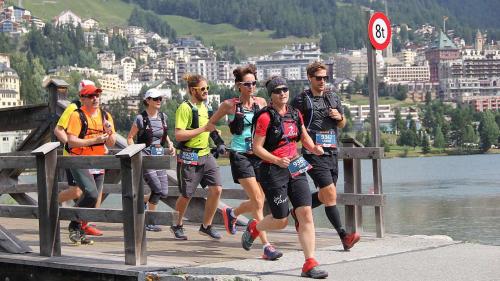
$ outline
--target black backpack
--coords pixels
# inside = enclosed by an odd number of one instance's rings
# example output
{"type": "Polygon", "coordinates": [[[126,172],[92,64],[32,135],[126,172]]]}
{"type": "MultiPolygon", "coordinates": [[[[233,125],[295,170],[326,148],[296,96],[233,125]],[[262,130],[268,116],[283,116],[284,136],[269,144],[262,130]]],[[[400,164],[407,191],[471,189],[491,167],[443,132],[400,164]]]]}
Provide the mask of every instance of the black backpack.
{"type": "MultiPolygon", "coordinates": [[[[142,127],[139,132],[137,139],[137,143],[145,143],[147,148],[151,145],[153,138],[153,131],[150,120],[146,111],[144,111],[140,114],[142,115],[143,123],[142,127]]],[[[166,121],[166,117],[164,113],[162,112],[157,113],[160,117],[163,128],[163,134],[160,143],[162,147],[165,145],[168,134],[168,127],[166,121]]]]}
{"type": "Polygon", "coordinates": [[[297,137],[294,139],[297,141],[301,139],[302,129],[302,125],[301,119],[299,116],[299,111],[293,107],[289,106],[287,113],[283,117],[271,106],[266,106],[259,111],[255,114],[252,120],[252,136],[254,135],[255,129],[256,124],[258,119],[263,113],[268,112],[270,115],[270,123],[267,129],[265,142],[263,146],[267,151],[271,152],[282,146],[286,145],[287,142],[283,143],[283,128],[282,124],[285,119],[293,120],[296,124],[298,132],[297,133],[297,137]]]}
{"type": "MultiPolygon", "coordinates": [[[[234,100],[236,108],[234,116],[234,119],[228,124],[231,134],[236,135],[240,135],[243,133],[244,127],[244,109],[242,104],[237,97],[234,100]]],[[[260,110],[260,108],[258,104],[254,101],[252,108],[254,115],[260,110]]]]}
{"type": "MultiPolygon", "coordinates": [[[[304,120],[308,120],[306,123],[306,127],[308,130],[312,121],[313,115],[313,110],[311,97],[313,92],[309,89],[302,92],[294,101],[293,105],[299,110],[303,113],[304,120]]],[[[324,100],[328,107],[333,108],[337,108],[338,104],[338,97],[332,92],[325,92],[323,96],[324,100]]]]}

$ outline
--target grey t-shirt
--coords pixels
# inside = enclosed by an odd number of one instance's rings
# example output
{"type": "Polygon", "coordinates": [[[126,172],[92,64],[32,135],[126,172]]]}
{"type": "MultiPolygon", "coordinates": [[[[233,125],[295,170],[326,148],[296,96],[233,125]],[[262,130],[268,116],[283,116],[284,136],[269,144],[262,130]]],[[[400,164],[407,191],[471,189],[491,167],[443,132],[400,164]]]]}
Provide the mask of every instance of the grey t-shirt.
{"type": "MultiPolygon", "coordinates": [[[[164,113],[160,112],[156,117],[153,117],[149,116],[149,118],[151,125],[153,133],[153,139],[151,144],[160,144],[163,134],[163,126],[161,120],[160,114],[163,114],[164,118],[165,125],[166,127],[167,117],[164,113]]],[[[143,117],[141,114],[137,115],[135,121],[134,121],[137,126],[139,130],[138,134],[144,133],[143,132],[144,128],[143,127],[143,117]]],[[[146,151],[149,152],[150,148],[146,146],[146,151]]]]}

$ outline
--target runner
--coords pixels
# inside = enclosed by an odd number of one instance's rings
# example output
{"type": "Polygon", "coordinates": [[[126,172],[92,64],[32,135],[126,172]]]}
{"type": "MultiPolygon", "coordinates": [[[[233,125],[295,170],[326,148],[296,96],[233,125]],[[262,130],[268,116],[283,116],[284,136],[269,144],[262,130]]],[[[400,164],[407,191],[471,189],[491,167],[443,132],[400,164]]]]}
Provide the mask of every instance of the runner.
{"type": "MultiPolygon", "coordinates": [[[[187,236],[184,233],[183,222],[183,218],[191,198],[199,184],[204,188],[208,186],[208,191],[205,206],[203,222],[199,229],[199,233],[218,240],[222,237],[212,226],[212,221],[218,206],[219,200],[222,190],[220,172],[214,157],[210,154],[209,137],[216,132],[213,124],[209,123],[208,110],[204,102],[207,100],[209,88],[207,81],[202,75],[188,75],[184,77],[187,83],[190,100],[183,102],[178,108],[176,112],[175,129],[175,137],[179,145],[177,169],[177,174],[180,196],[178,197],[175,208],[178,213],[176,224],[171,226],[175,239],[183,240],[187,240],[187,236]]],[[[224,155],[225,149],[223,142],[218,144],[217,152],[224,155]]]]}
{"type": "MultiPolygon", "coordinates": [[[[325,212],[327,217],[337,232],[341,240],[344,250],[348,250],[354,246],[361,238],[358,232],[348,233],[343,229],[342,224],[338,210],[336,206],[336,183],[338,178],[337,147],[337,138],[338,128],[343,128],[347,122],[343,117],[343,110],[339,97],[332,92],[324,90],[328,79],[326,66],[320,62],[314,62],[307,67],[307,72],[311,87],[297,96],[291,104],[303,114],[305,121],[306,129],[316,144],[324,148],[325,154],[320,156],[313,155],[305,149],[301,149],[304,157],[314,168],[307,172],[313,180],[315,185],[320,191],[312,193],[312,209],[324,204],[325,206],[325,212]]],[[[295,220],[296,229],[299,229],[299,222],[295,220]]],[[[292,209],[292,215],[295,219],[295,211],[292,209]]]]}
{"type": "MultiPolygon", "coordinates": [[[[235,86],[241,94],[238,98],[228,99],[221,104],[218,110],[209,121],[214,124],[226,115],[229,117],[229,125],[232,136],[230,151],[230,161],[233,180],[241,185],[245,191],[249,199],[243,202],[237,208],[231,208],[225,207],[223,210],[223,215],[226,231],[230,234],[236,234],[236,221],[238,216],[245,213],[251,213],[253,217],[260,221],[263,217],[264,194],[260,185],[257,181],[261,160],[253,152],[251,147],[252,141],[251,128],[253,115],[267,104],[265,99],[254,96],[257,82],[256,79],[256,70],[255,66],[250,64],[246,66],[236,68],[233,72],[235,79],[235,86]]],[[[281,257],[282,253],[269,243],[266,233],[264,231],[260,233],[260,239],[263,245],[263,259],[275,260],[281,257]]]]}
{"type": "MultiPolygon", "coordinates": [[[[137,143],[144,143],[147,147],[143,150],[147,155],[160,156],[164,156],[165,144],[169,155],[175,155],[175,149],[167,134],[168,129],[167,124],[168,116],[164,113],[159,111],[163,98],[162,94],[158,90],[150,89],[145,93],[143,102],[147,109],[137,116],[128,134],[127,141],[128,145],[134,144],[134,137],[138,134],[137,143]]],[[[151,194],[145,197],[145,203],[148,209],[153,211],[157,209],[157,206],[161,198],[166,198],[168,195],[168,175],[165,169],[158,170],[146,169],[143,173],[143,177],[145,181],[151,189],[151,194]]],[[[159,225],[149,224],[145,226],[147,231],[161,231],[159,225]]]]}
{"type": "Polygon", "coordinates": [[[271,105],[264,108],[254,117],[255,132],[253,142],[253,152],[263,160],[261,167],[260,182],[264,190],[267,201],[271,210],[271,215],[267,215],[260,223],[254,219],[250,220],[241,239],[243,249],[249,250],[255,238],[260,235],[260,231],[283,229],[288,225],[289,206],[289,199],[296,211],[296,214],[301,226],[298,232],[305,259],[300,276],[314,278],[326,278],[328,273],[318,268],[319,264],[314,258],[315,244],[315,233],[311,205],[311,197],[305,171],[312,167],[297,152],[297,142],[301,141],[304,147],[317,155],[323,155],[322,147],[314,144],[304,127],[301,114],[295,108],[287,106],[289,95],[287,84],[285,79],[276,76],[267,81],[266,88],[271,97],[271,105]]]}
{"type": "MultiPolygon", "coordinates": [[[[69,155],[68,146],[68,137],[66,132],[71,114],[79,108],[81,107],[81,103],[79,100],[75,100],[67,106],[65,110],[60,117],[58,122],[54,130],[54,134],[63,145],[63,155],[69,155]]],[[[82,190],[78,186],[71,173],[69,169],[65,169],[68,185],[68,189],[61,191],[58,196],[58,202],[61,204],[67,201],[73,200],[77,200],[83,194],[82,190]]],[[[82,228],[87,235],[97,236],[101,236],[102,232],[94,226],[89,225],[88,222],[82,221],[82,228]]],[[[89,80],[82,80],[78,85],[78,91],[81,91],[84,86],[89,85],[95,85],[93,81],[89,80]]],[[[96,208],[100,207],[101,197],[102,193],[101,193],[96,203],[96,208]]]]}
{"type": "MultiPolygon", "coordinates": [[[[107,151],[106,145],[112,147],[115,143],[116,137],[113,120],[110,114],[104,111],[99,108],[99,100],[102,90],[92,85],[85,85],[80,92],[82,107],[71,114],[67,129],[69,149],[70,155],[82,156],[95,155],[105,155],[107,151]]],[[[79,187],[83,190],[83,194],[74,206],[81,207],[94,208],[102,190],[104,179],[104,169],[70,169],[71,173],[79,187]]],[[[82,228],[82,223],[79,221],[71,221],[69,228],[69,237],[72,242],[76,244],[91,244],[94,242],[87,238],[82,228]]]]}

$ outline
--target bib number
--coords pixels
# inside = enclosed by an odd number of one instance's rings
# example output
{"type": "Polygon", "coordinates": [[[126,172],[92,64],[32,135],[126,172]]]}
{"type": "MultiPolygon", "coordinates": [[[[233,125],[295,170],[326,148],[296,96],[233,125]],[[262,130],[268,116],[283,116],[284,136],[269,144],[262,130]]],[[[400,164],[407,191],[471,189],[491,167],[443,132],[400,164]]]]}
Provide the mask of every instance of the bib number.
{"type": "Polygon", "coordinates": [[[323,147],[336,148],[337,146],[337,141],[335,131],[324,131],[320,132],[317,132],[316,135],[316,144],[319,145],[323,147]]]}
{"type": "Polygon", "coordinates": [[[95,175],[104,174],[104,169],[89,169],[90,174],[95,175]]]}
{"type": "Polygon", "coordinates": [[[312,168],[312,165],[311,165],[301,156],[297,158],[293,160],[292,160],[288,166],[288,169],[292,177],[294,178],[305,172],[306,172],[312,168]]]}
{"type": "Polygon", "coordinates": [[[151,145],[150,147],[151,155],[154,156],[163,156],[164,154],[164,149],[161,145],[157,144],[158,145],[151,145]]]}
{"type": "Polygon", "coordinates": [[[246,139],[245,137],[245,144],[246,152],[251,152],[253,149],[252,143],[252,139],[251,137],[247,137],[246,139]]]}
{"type": "Polygon", "coordinates": [[[191,152],[181,151],[179,155],[178,156],[178,162],[181,162],[185,164],[194,165],[198,165],[198,156],[197,152],[191,152]]]}

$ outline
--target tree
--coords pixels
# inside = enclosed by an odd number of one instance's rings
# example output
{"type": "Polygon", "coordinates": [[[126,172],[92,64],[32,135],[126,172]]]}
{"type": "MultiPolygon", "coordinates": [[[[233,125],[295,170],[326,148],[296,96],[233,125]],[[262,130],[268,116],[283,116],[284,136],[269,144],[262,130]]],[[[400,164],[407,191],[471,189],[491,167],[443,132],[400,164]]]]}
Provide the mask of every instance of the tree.
{"type": "Polygon", "coordinates": [[[471,126],[473,125],[466,125],[463,138],[464,143],[476,143],[477,141],[477,137],[474,128],[471,126]]]}
{"type": "Polygon", "coordinates": [[[441,127],[438,125],[435,130],[434,137],[434,147],[439,149],[440,151],[440,153],[445,146],[445,141],[443,133],[441,127]]]}
{"type": "Polygon", "coordinates": [[[408,87],[398,84],[396,88],[396,93],[395,91],[394,96],[397,100],[404,101],[407,97],[408,87]]]}
{"type": "Polygon", "coordinates": [[[421,144],[422,148],[422,152],[425,154],[429,153],[431,149],[430,146],[428,136],[424,133],[422,137],[422,140],[421,144]]]}
{"type": "Polygon", "coordinates": [[[481,121],[479,127],[480,139],[481,143],[481,147],[485,152],[489,150],[492,146],[498,142],[498,138],[500,133],[499,128],[495,121],[493,113],[490,111],[485,111],[482,115],[481,121]]]}
{"type": "Polygon", "coordinates": [[[403,118],[402,120],[401,112],[399,108],[396,108],[395,111],[395,116],[393,122],[392,120],[392,125],[396,134],[400,133],[403,129],[404,127],[405,129],[403,118]]]}

